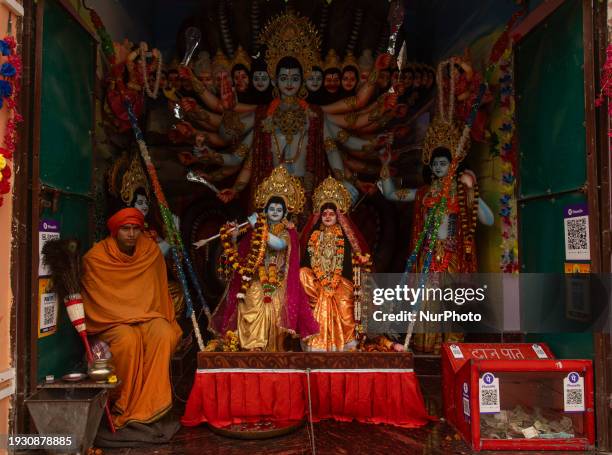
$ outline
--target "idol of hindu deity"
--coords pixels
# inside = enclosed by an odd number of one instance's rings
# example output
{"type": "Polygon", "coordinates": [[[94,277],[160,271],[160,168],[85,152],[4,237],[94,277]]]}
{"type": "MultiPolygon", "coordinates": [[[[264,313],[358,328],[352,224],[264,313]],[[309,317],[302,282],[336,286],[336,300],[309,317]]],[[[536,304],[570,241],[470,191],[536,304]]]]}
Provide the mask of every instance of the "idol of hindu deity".
{"type": "Polygon", "coordinates": [[[356,92],[359,81],[359,74],[358,63],[354,56],[349,51],[344,59],[341,77],[341,84],[342,92],[343,96],[353,96],[356,92]]]}
{"type": "Polygon", "coordinates": [[[326,56],[324,64],[323,83],[326,96],[325,101],[328,103],[336,101],[341,98],[341,83],[342,73],[341,64],[338,56],[334,49],[331,49],[326,56]]]}
{"type": "MultiPolygon", "coordinates": [[[[459,120],[466,121],[473,105],[479,95],[480,87],[483,81],[483,75],[479,72],[474,70],[470,60],[469,50],[466,50],[464,57],[455,56],[450,59],[449,72],[448,79],[452,78],[456,95],[455,114],[459,120]]],[[[483,105],[491,101],[491,94],[486,90],[481,101],[481,108],[477,111],[476,116],[471,129],[471,139],[477,142],[485,142],[485,130],[487,117],[483,108],[483,105]]]]}
{"type": "Polygon", "coordinates": [[[253,61],[251,69],[252,75],[252,85],[254,90],[253,103],[258,105],[267,104],[272,100],[272,86],[270,76],[267,71],[267,66],[263,58],[258,58],[253,61]]]}
{"type": "Polygon", "coordinates": [[[312,68],[308,74],[306,80],[305,84],[308,91],[308,96],[306,99],[309,103],[318,105],[323,103],[324,96],[323,87],[323,70],[321,66],[317,62],[312,68]]]}
{"type": "Polygon", "coordinates": [[[351,197],[343,185],[332,177],[328,177],[315,190],[313,198],[314,212],[302,233],[302,267],[300,271],[300,280],[312,306],[315,318],[319,325],[319,333],[305,341],[304,348],[309,351],[343,351],[355,349],[357,345],[358,327],[361,317],[359,293],[354,291],[359,287],[361,270],[368,271],[371,264],[366,242],[351,221],[347,214],[351,206],[351,197]]]}
{"type": "MultiPolygon", "coordinates": [[[[211,109],[215,108],[222,115],[207,114],[208,125],[219,128],[217,133],[206,133],[206,140],[211,149],[229,148],[232,153],[217,153],[211,150],[201,161],[221,167],[206,176],[215,182],[235,172],[236,166],[242,166],[234,185],[218,194],[221,200],[228,203],[249,185],[252,194],[257,185],[277,166],[284,166],[289,173],[302,180],[307,194],[311,195],[315,186],[331,173],[356,197],[359,189],[364,190],[364,185],[345,169],[342,155],[337,144],[356,149],[371,145],[371,137],[367,139],[356,136],[362,130],[370,132],[381,127],[377,122],[380,117],[362,109],[374,93],[377,70],[373,70],[368,81],[352,96],[322,107],[310,104],[305,99],[308,95],[304,71],[310,71],[317,66],[320,41],[317,31],[308,20],[288,12],[273,19],[263,32],[260,40],[266,47],[267,73],[273,77],[273,101],[267,105],[259,106],[237,102],[231,109],[223,109],[224,103],[202,87],[198,88],[202,98],[211,109]]],[[[379,68],[388,64],[390,57],[384,53],[377,61],[379,68]]],[[[387,108],[387,104],[379,104],[376,109],[383,110],[387,108]]]]}
{"type": "Polygon", "coordinates": [[[251,83],[250,79],[251,63],[251,59],[243,48],[239,46],[234,57],[231,72],[231,77],[234,89],[236,91],[238,102],[246,102],[246,96],[249,91],[251,83]]]}
{"type": "Polygon", "coordinates": [[[149,53],[146,43],[141,43],[140,46],[134,46],[127,39],[120,43],[114,43],[115,56],[111,64],[108,81],[108,87],[106,95],[106,109],[112,113],[112,121],[117,129],[121,132],[128,131],[131,127],[124,103],[128,99],[135,114],[139,116],[143,111],[145,90],[150,97],[156,98],[161,78],[161,54],[156,48],[149,53]],[[150,55],[151,59],[147,60],[150,55]]]}
{"type": "Polygon", "coordinates": [[[300,255],[298,234],[293,223],[288,220],[288,213],[296,214],[302,211],[305,200],[304,190],[299,180],[291,175],[282,167],[277,167],[259,186],[255,195],[255,205],[259,211],[248,217],[249,226],[245,236],[236,246],[237,226],[232,222],[221,228],[221,240],[227,265],[233,272],[223,300],[211,319],[211,329],[220,335],[237,330],[240,347],[245,350],[278,352],[285,350],[285,341],[288,334],[304,339],[318,333],[318,327],[300,283],[299,276],[300,255]]]}
{"type": "MultiPolygon", "coordinates": [[[[420,273],[434,272],[440,280],[438,273],[477,273],[477,258],[475,240],[476,225],[478,221],[485,225],[492,225],[494,221],[492,211],[479,196],[475,175],[469,171],[462,172],[459,166],[469,150],[469,134],[464,129],[462,123],[455,120],[451,102],[444,105],[444,93],[438,91],[438,113],[427,131],[423,147],[422,161],[428,170],[426,184],[417,189],[396,189],[389,173],[389,156],[384,158],[379,185],[386,199],[398,201],[414,201],[414,213],[411,238],[411,256],[408,260],[411,272],[420,273]],[[431,256],[431,262],[427,264],[424,259],[431,256]]],[[[414,337],[415,350],[423,352],[439,352],[442,336],[438,333],[417,333],[414,337]]],[[[447,341],[460,341],[463,335],[449,332],[446,336],[447,341]]],[[[448,93],[448,97],[452,98],[455,93],[448,93]]],[[[426,300],[425,305],[434,304],[426,300]]]]}
{"type": "Polygon", "coordinates": [[[214,91],[214,82],[212,70],[212,64],[210,59],[210,55],[207,51],[203,51],[198,54],[197,58],[194,63],[194,71],[195,75],[205,86],[209,90],[214,91]]]}

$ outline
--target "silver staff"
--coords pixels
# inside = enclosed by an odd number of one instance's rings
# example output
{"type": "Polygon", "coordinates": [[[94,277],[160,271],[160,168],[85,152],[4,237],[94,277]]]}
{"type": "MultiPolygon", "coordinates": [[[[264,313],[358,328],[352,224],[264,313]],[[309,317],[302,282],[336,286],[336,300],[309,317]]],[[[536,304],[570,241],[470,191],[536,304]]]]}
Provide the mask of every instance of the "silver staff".
{"type": "Polygon", "coordinates": [[[221,193],[220,192],[220,191],[216,186],[200,175],[195,173],[192,169],[187,174],[186,179],[189,181],[203,184],[217,194],[221,193]]]}

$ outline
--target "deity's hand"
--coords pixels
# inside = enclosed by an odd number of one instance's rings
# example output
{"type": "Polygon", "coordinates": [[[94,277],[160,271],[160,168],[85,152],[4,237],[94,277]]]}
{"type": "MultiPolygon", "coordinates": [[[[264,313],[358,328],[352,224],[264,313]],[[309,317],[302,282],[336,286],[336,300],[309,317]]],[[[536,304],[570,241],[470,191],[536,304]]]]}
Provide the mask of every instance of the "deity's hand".
{"type": "Polygon", "coordinates": [[[468,188],[472,188],[475,186],[477,179],[476,180],[476,175],[470,170],[465,170],[461,175],[458,180],[468,188]]]}
{"type": "Polygon", "coordinates": [[[222,202],[226,204],[232,201],[237,195],[237,191],[231,188],[227,189],[221,190],[217,195],[217,196],[222,202]]]}
{"type": "Polygon", "coordinates": [[[404,352],[405,350],[403,345],[398,343],[393,343],[393,345],[392,347],[394,351],[399,352],[404,352]]]}
{"type": "Polygon", "coordinates": [[[221,93],[221,101],[222,105],[225,110],[230,110],[234,108],[236,103],[236,96],[233,90],[230,79],[227,77],[222,77],[220,95],[221,93]]]}
{"type": "Polygon", "coordinates": [[[355,185],[361,192],[365,194],[372,195],[376,193],[377,192],[377,188],[376,184],[368,182],[357,181],[356,180],[355,185]]]}
{"type": "Polygon", "coordinates": [[[190,79],[193,77],[193,73],[191,69],[191,68],[184,66],[180,66],[178,72],[179,70],[179,76],[183,79],[190,79]]]}
{"type": "Polygon", "coordinates": [[[394,116],[397,118],[403,118],[407,116],[408,112],[408,107],[406,104],[402,103],[403,104],[398,104],[395,108],[394,112],[394,116]]]}
{"type": "Polygon", "coordinates": [[[182,121],[173,126],[173,128],[168,132],[168,137],[172,143],[179,143],[188,142],[193,135],[195,130],[190,123],[185,121],[182,121]]]}
{"type": "Polygon", "coordinates": [[[252,214],[247,218],[247,219],[249,223],[250,223],[252,227],[254,227],[257,221],[258,215],[256,212],[252,214]]]}
{"type": "Polygon", "coordinates": [[[392,134],[393,134],[395,138],[401,139],[407,137],[411,130],[411,128],[407,125],[396,125],[396,126],[392,128],[392,134]]]}
{"type": "Polygon", "coordinates": [[[285,227],[289,230],[295,229],[295,224],[291,221],[286,220],[285,225],[285,227]]]}
{"type": "Polygon", "coordinates": [[[393,58],[390,54],[386,53],[385,53],[378,56],[375,63],[375,68],[378,70],[383,70],[389,67],[391,64],[393,58]]]}
{"type": "Polygon", "coordinates": [[[386,93],[384,96],[384,101],[383,105],[386,111],[391,111],[395,109],[398,103],[398,94],[396,93],[386,93]]]}
{"type": "Polygon", "coordinates": [[[196,249],[198,249],[207,244],[207,239],[202,239],[198,241],[193,243],[193,247],[194,245],[196,249]]]}
{"type": "Polygon", "coordinates": [[[227,226],[231,232],[232,240],[234,243],[236,242],[239,234],[239,228],[238,224],[235,220],[230,222],[229,223],[228,221],[227,226]]]}
{"type": "Polygon", "coordinates": [[[194,110],[197,106],[197,102],[192,98],[188,97],[185,97],[181,99],[179,103],[181,108],[186,112],[190,112],[194,110]]]}
{"type": "Polygon", "coordinates": [[[132,43],[126,38],[121,42],[113,42],[113,45],[115,53],[115,63],[118,64],[125,62],[128,56],[131,52],[131,48],[133,47],[132,43]]]}
{"type": "Polygon", "coordinates": [[[180,162],[185,166],[189,166],[195,163],[198,163],[199,161],[192,153],[188,152],[180,152],[178,156],[180,162]]]}
{"type": "MultiPolygon", "coordinates": [[[[392,132],[387,131],[387,132],[379,134],[376,138],[374,145],[375,149],[384,149],[386,151],[390,145],[392,145],[394,140],[394,136],[392,132]]],[[[393,157],[384,155],[385,159],[386,158],[390,160],[393,157]]]]}

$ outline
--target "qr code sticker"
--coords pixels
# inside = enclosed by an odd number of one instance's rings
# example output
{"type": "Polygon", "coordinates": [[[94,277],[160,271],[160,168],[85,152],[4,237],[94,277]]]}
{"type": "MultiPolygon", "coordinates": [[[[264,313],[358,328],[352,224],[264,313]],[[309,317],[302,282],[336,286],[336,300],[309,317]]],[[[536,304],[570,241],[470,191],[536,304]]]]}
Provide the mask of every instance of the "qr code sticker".
{"type": "Polygon", "coordinates": [[[581,405],[583,402],[583,395],[582,390],[578,389],[571,389],[566,391],[566,401],[567,405],[581,405]]]}
{"type": "Polygon", "coordinates": [[[496,389],[481,389],[481,406],[499,406],[498,399],[498,394],[496,389]]]}
{"type": "Polygon", "coordinates": [[[567,240],[568,250],[584,250],[588,249],[588,232],[587,217],[578,217],[574,218],[570,218],[566,220],[567,232],[567,240]]]}
{"type": "Polygon", "coordinates": [[[51,305],[50,307],[49,305],[44,307],[43,321],[43,325],[44,327],[48,327],[54,325],[55,325],[55,308],[51,305]]]}

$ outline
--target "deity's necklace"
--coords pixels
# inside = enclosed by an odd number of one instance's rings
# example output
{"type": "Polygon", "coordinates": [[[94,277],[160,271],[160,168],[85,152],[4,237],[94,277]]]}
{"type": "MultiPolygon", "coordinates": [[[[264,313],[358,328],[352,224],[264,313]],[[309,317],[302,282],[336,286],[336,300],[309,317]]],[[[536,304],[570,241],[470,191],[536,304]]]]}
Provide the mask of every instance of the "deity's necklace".
{"type": "Polygon", "coordinates": [[[306,111],[300,107],[296,109],[288,109],[286,110],[276,109],[272,117],[273,125],[277,127],[286,138],[288,146],[292,143],[294,135],[303,130],[306,123],[306,111]]]}
{"type": "MultiPolygon", "coordinates": [[[[295,163],[299,159],[301,155],[303,139],[305,135],[306,130],[303,130],[300,136],[298,143],[298,148],[295,154],[291,159],[287,159],[287,158],[283,156],[286,152],[281,149],[279,141],[274,129],[272,133],[275,142],[276,150],[275,154],[277,158],[278,165],[283,164],[291,164],[295,163]]],[[[287,146],[291,145],[288,141],[287,146]]]]}
{"type": "Polygon", "coordinates": [[[145,43],[141,41],[140,46],[140,60],[141,70],[143,78],[145,91],[148,96],[156,100],[159,90],[160,82],[161,78],[162,66],[162,58],[161,51],[158,55],[158,63],[156,71],[156,78],[154,84],[154,88],[151,92],[147,75],[146,64],[146,56],[145,43]]]}

